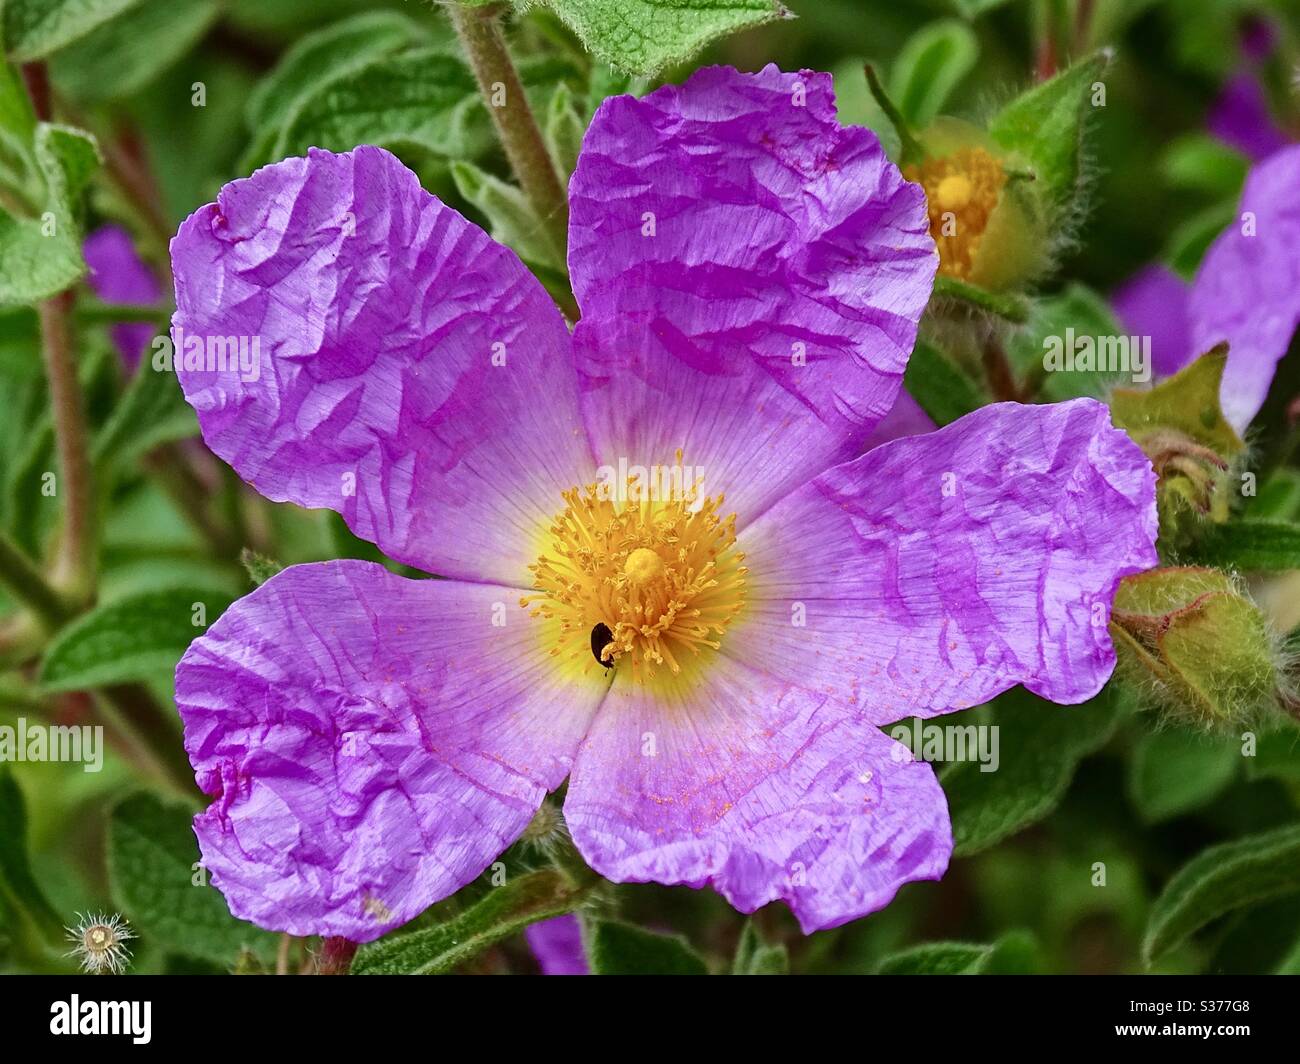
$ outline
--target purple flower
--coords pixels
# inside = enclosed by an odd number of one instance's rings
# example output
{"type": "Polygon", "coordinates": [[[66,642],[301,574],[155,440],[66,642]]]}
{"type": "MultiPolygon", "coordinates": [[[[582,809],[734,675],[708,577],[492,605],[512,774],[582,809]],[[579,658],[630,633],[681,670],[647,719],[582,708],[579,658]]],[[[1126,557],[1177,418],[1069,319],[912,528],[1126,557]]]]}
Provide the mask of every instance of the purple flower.
{"type": "MultiPolygon", "coordinates": [[[[93,232],[84,241],[83,252],[89,270],[88,283],[97,296],[105,302],[144,305],[155,305],[161,301],[164,292],[158,280],[137,254],[131,237],[123,228],[106,224],[93,232]]],[[[110,333],[128,370],[134,370],[155,336],[155,327],[147,322],[114,324],[110,333]]]]}
{"type": "Polygon", "coordinates": [[[1190,287],[1164,267],[1154,266],[1141,271],[1115,294],[1114,306],[1127,332],[1153,337],[1153,359],[1157,373],[1170,375],[1223,340],[1230,345],[1220,396],[1226,418],[1243,433],[1265,400],[1277,366],[1287,350],[1300,319],[1300,261],[1294,251],[1300,239],[1300,205],[1295,194],[1300,185],[1300,144],[1281,150],[1251,169],[1233,222],[1210,246],[1190,287]]]}
{"type": "Polygon", "coordinates": [[[1255,161],[1261,160],[1290,143],[1290,138],[1273,117],[1265,91],[1257,76],[1250,71],[1241,71],[1229,79],[1207,117],[1207,128],[1213,136],[1255,161]]]}
{"type": "Polygon", "coordinates": [[[544,975],[585,975],[590,974],[582,941],[580,923],[576,916],[567,914],[533,924],[526,928],[526,939],[544,975]]]}
{"type": "Polygon", "coordinates": [[[1156,564],[1154,476],[1144,456],[1090,399],[1043,407],[996,404],[935,432],[861,451],[895,399],[937,265],[920,188],[903,181],[870,131],[839,126],[827,74],[755,73],[713,67],[641,99],[613,97],[597,111],[571,184],[570,271],[582,315],[573,332],[515,255],[426,192],[393,155],[373,147],[286,160],[233,183],[185,222],[173,243],[178,375],[210,447],[268,498],[333,509],[392,557],[445,578],[409,581],[369,563],[342,561],[288,568],[231,608],[185,653],[175,676],[188,753],[212,805],[194,821],[205,864],[237,915],[269,928],[370,941],[476,878],[524,829],[546,794],[569,778],[564,814],[576,846],[610,880],[713,886],[743,912],[784,898],[809,932],[883,907],[904,882],[942,876],[952,848],[946,804],[933,772],[880,731],[887,722],[972,707],[1018,683],[1059,702],[1095,695],[1114,667],[1104,616],[1121,577],[1156,564]],[[261,373],[240,373],[213,355],[213,341],[259,340],[261,373]]]}

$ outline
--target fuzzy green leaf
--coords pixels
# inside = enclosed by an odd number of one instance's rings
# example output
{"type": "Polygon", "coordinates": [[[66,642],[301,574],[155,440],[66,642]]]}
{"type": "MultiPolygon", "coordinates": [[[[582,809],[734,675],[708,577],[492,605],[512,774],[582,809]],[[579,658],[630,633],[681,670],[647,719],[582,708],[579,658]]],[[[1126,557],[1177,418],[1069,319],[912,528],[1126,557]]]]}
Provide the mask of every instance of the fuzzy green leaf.
{"type": "Polygon", "coordinates": [[[1136,745],[1129,763],[1129,796],[1145,823],[1157,823],[1207,805],[1231,783],[1242,760],[1239,741],[1234,739],[1228,741],[1185,729],[1171,729],[1143,735],[1136,745]]]}
{"type": "Polygon", "coordinates": [[[28,853],[27,817],[24,795],[8,766],[0,766],[0,891],[9,907],[24,915],[42,935],[51,941],[58,941],[62,931],[61,922],[32,874],[28,853]]]}
{"type": "Polygon", "coordinates": [[[708,967],[682,936],[659,934],[628,924],[601,920],[588,929],[590,967],[594,975],[706,975],[708,967]]]}
{"type": "Polygon", "coordinates": [[[654,75],[670,64],[685,60],[715,38],[791,15],[777,0],[515,0],[521,8],[543,4],[551,9],[574,31],[594,55],[617,68],[635,73],[654,75]]]}
{"type": "Polygon", "coordinates": [[[1079,62],[1047,81],[1030,89],[1007,104],[989,123],[989,133],[999,145],[1023,158],[1034,172],[1036,190],[1048,202],[1063,204],[1073,199],[1081,181],[1081,154],[1085,127],[1092,110],[1091,99],[1094,84],[1100,80],[1108,61],[1107,55],[1098,54],[1079,62]]]}
{"type": "Polygon", "coordinates": [[[1189,550],[1189,560],[1203,565],[1250,571],[1275,571],[1300,569],[1300,527],[1287,522],[1248,518],[1236,518],[1224,524],[1207,526],[1189,550]]]}
{"type": "Polygon", "coordinates": [[[141,0],[119,17],[106,22],[52,58],[51,69],[57,84],[75,99],[90,103],[126,97],[144,88],[162,71],[182,58],[203,36],[221,14],[219,0],[141,0]]]}
{"type": "Polygon", "coordinates": [[[769,945],[764,943],[752,921],[746,921],[733,959],[732,975],[778,975],[789,974],[789,958],[787,949],[783,944],[769,945]]]}
{"type": "Polygon", "coordinates": [[[279,936],[234,918],[220,892],[207,884],[191,822],[192,810],[183,804],[166,803],[152,794],[142,793],[125,798],[111,812],[108,835],[108,867],[112,896],[142,934],[164,946],[167,951],[232,966],[242,950],[249,950],[265,963],[273,961],[279,936]]]}
{"type": "Polygon", "coordinates": [[[1176,873],[1152,906],[1143,943],[1143,954],[1149,964],[1175,947],[1199,929],[1226,913],[1300,891],[1300,826],[1292,825],[1208,848],[1176,873]]]}
{"type": "Polygon", "coordinates": [[[40,681],[47,691],[70,690],[149,679],[173,667],[190,643],[229,606],[232,600],[228,593],[207,588],[178,588],[140,593],[95,608],[59,632],[47,650],[41,666],[40,681]]]}
{"type": "Polygon", "coordinates": [[[928,416],[941,427],[979,408],[983,401],[979,388],[965,373],[942,352],[923,340],[918,340],[905,370],[904,387],[928,416]]]}
{"type": "Polygon", "coordinates": [[[981,712],[922,723],[925,727],[962,726],[981,723],[998,725],[998,770],[983,773],[976,758],[945,765],[939,774],[950,806],[954,837],[954,853],[961,856],[979,852],[1045,817],[1059,804],[1074,776],[1079,760],[1099,748],[1110,737],[1121,711],[1120,699],[1110,687],[1088,703],[1076,706],[1058,706],[1040,699],[1019,687],[1002,695],[981,712]]]}
{"type": "Polygon", "coordinates": [[[546,869],[509,879],[505,884],[493,888],[477,903],[447,922],[408,933],[395,935],[362,947],[357,954],[351,970],[355,975],[441,974],[472,958],[485,949],[520,932],[530,924],[573,911],[582,900],[585,891],[572,887],[557,871],[546,869]]]}
{"type": "Polygon", "coordinates": [[[471,70],[457,57],[436,49],[416,51],[392,58],[379,58],[317,86],[316,91],[301,102],[282,130],[271,153],[273,158],[304,154],[311,145],[341,152],[366,143],[390,148],[417,147],[447,157],[474,158],[490,140],[482,104],[471,70]]]}
{"type": "Polygon", "coordinates": [[[42,58],[84,36],[102,24],[134,6],[139,0],[6,0],[0,8],[3,19],[3,39],[11,55],[22,62],[42,58]]]}

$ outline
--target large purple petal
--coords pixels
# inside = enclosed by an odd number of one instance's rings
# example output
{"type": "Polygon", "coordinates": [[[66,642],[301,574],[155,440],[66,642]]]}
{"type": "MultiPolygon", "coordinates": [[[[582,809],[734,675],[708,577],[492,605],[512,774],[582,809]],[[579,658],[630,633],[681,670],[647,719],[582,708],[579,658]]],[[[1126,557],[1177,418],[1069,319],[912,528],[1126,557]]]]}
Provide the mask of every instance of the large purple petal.
{"type": "Polygon", "coordinates": [[[1212,243],[1197,273],[1191,296],[1192,346],[1200,354],[1226,339],[1230,346],[1221,394],[1225,416],[1238,430],[1243,432],[1265,401],[1277,364],[1286,352],[1300,318],[1300,194],[1300,144],[1283,149],[1253,169],[1246,181],[1236,221],[1212,243]]]}
{"type": "Polygon", "coordinates": [[[559,677],[536,628],[506,588],[437,580],[407,581],[370,562],[341,561],[289,568],[231,607],[185,654],[176,671],[176,695],[199,787],[216,800],[194,820],[204,863],[235,914],[268,929],[369,941],[471,881],[521,833],[548,791],[560,784],[606,684],[559,677]]]}
{"type": "Polygon", "coordinates": [[[744,913],[780,898],[786,900],[806,932],[834,926],[884,907],[905,881],[940,878],[951,853],[951,832],[944,796],[929,765],[911,761],[899,744],[829,700],[781,683],[723,656],[643,686],[616,679],[579,751],[565,802],[565,815],[577,847],[594,869],[613,881],[713,886],[744,913]]]}
{"type": "Polygon", "coordinates": [[[561,506],[560,491],[592,480],[594,470],[579,416],[567,328],[556,307],[515,255],[422,189],[415,175],[382,149],[364,147],[339,155],[313,149],[306,159],[288,159],[226,186],[217,200],[186,220],[172,244],[178,309],[173,323],[178,342],[187,337],[257,338],[262,356],[256,373],[188,368],[187,353],[178,351],[179,377],[210,447],[269,499],[338,510],[353,530],[399,560],[442,574],[528,586],[539,534],[561,506]]]}
{"type": "Polygon", "coordinates": [[[669,463],[680,446],[687,464],[704,470],[706,491],[724,491],[743,523],[791,488],[836,461],[853,456],[893,403],[938,266],[920,187],[904,181],[871,131],[838,125],[829,74],[784,74],[771,65],[756,75],[714,66],[638,100],[627,96],[605,100],[588,131],[571,185],[570,270],[583,315],[574,335],[585,413],[594,447],[604,462],[669,463]]]}
{"type": "Polygon", "coordinates": [[[1112,306],[1127,334],[1151,338],[1153,372],[1160,377],[1172,375],[1200,354],[1192,349],[1189,319],[1189,284],[1163,265],[1152,265],[1141,270],[1115,291],[1112,297],[1112,306]]]}
{"type": "MultiPolygon", "coordinates": [[[[89,271],[87,282],[98,297],[106,302],[123,304],[156,305],[162,300],[162,285],[137,254],[130,234],[119,226],[105,225],[88,235],[84,241],[83,252],[89,271]]],[[[157,332],[150,322],[130,322],[113,325],[111,335],[128,370],[134,370],[157,332]]]]}
{"type": "Polygon", "coordinates": [[[737,627],[723,637],[722,651],[783,680],[859,706],[878,725],[910,715],[928,716],[973,706],[1018,683],[1054,702],[1080,702],[1095,694],[1111,674],[1115,658],[1107,628],[1111,602],[1121,577],[1156,565],[1155,477],[1138,446],[1109,424],[1106,407],[1090,399],[1048,406],[995,405],[981,409],[934,433],[893,441],[825,474],[785,499],[739,537],[749,570],[748,605],[737,627]]]}

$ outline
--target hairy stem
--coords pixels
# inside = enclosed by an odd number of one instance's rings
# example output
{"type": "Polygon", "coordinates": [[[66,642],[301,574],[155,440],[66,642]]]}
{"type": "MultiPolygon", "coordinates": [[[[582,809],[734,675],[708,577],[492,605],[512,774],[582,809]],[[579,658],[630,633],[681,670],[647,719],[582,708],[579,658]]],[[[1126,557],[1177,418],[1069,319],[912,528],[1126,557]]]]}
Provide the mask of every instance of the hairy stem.
{"type": "Polygon", "coordinates": [[[502,35],[500,23],[501,6],[494,5],[469,8],[453,2],[446,9],[479,85],[506,156],[523,192],[557,249],[562,253],[567,245],[568,211],[567,193],[544,139],[502,35]]]}
{"type": "Polygon", "coordinates": [[[37,308],[41,326],[43,356],[49,388],[55,439],[60,475],[56,490],[63,503],[63,526],[55,581],[75,602],[88,603],[93,596],[97,567],[96,499],[82,392],[77,376],[70,323],[72,292],[64,292],[40,303],[37,308]]]}

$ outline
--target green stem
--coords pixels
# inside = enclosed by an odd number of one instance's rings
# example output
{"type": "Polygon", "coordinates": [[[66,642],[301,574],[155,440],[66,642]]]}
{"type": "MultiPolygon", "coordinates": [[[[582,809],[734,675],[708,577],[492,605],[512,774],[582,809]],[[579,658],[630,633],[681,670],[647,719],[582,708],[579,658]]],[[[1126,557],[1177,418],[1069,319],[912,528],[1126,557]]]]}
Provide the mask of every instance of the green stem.
{"type": "Polygon", "coordinates": [[[92,300],[85,300],[78,305],[75,312],[77,321],[88,324],[111,324],[144,322],[166,327],[170,321],[170,312],[164,306],[105,303],[92,300]]]}
{"type": "Polygon", "coordinates": [[[37,308],[41,326],[43,355],[50,394],[56,448],[60,470],[59,495],[63,500],[63,525],[56,581],[76,601],[89,602],[93,596],[97,566],[97,538],[95,494],[83,398],[74,360],[71,324],[72,292],[65,292],[39,303],[37,308]]]}
{"type": "Polygon", "coordinates": [[[867,63],[864,68],[865,74],[871,94],[890,122],[900,139],[901,151],[900,165],[905,165],[922,162],[927,154],[924,148],[914,135],[905,119],[885,90],[872,65],[867,63]]]}
{"type": "Polygon", "coordinates": [[[501,6],[496,4],[474,8],[451,2],[446,8],[483,95],[506,156],[524,194],[558,250],[562,253],[567,246],[568,206],[566,190],[550,154],[502,35],[500,25],[501,6]]]}
{"type": "Polygon", "coordinates": [[[69,605],[45,579],[26,555],[0,530],[0,583],[13,598],[29,610],[46,628],[55,629],[68,619],[72,612],[69,605]]]}
{"type": "Polygon", "coordinates": [[[1030,309],[1028,302],[1022,297],[1011,294],[995,293],[956,278],[940,274],[934,280],[934,295],[964,303],[1002,318],[1014,324],[1024,324],[1028,320],[1030,309]]]}

